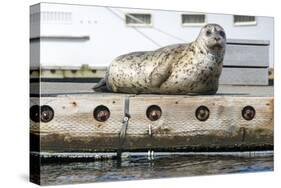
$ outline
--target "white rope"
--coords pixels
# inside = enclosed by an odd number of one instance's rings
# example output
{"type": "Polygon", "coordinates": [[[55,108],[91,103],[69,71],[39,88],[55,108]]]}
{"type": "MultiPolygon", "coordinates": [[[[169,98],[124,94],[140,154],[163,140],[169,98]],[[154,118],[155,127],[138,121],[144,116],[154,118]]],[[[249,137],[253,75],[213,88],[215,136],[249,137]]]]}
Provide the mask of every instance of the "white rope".
{"type": "Polygon", "coordinates": [[[152,133],[152,127],[150,123],[149,125],[148,133],[151,137],[152,133]]]}

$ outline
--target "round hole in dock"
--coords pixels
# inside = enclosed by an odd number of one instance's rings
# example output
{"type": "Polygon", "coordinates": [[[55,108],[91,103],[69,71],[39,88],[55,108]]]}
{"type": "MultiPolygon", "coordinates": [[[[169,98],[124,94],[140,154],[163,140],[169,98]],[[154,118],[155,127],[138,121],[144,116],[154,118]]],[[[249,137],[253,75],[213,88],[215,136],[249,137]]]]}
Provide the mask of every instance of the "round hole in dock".
{"type": "Polygon", "coordinates": [[[98,105],[100,106],[97,106],[94,110],[93,114],[95,119],[100,122],[103,122],[109,119],[110,116],[110,112],[108,108],[107,107],[103,105],[98,105]]]}
{"type": "Polygon", "coordinates": [[[40,109],[39,105],[33,105],[30,109],[30,119],[34,122],[38,123],[40,120],[39,116],[40,110],[40,109]]]}
{"type": "Polygon", "coordinates": [[[244,119],[249,121],[253,119],[254,118],[256,113],[254,108],[251,106],[245,106],[242,111],[242,116],[244,119]]]}
{"type": "Polygon", "coordinates": [[[53,119],[54,115],[54,111],[51,107],[47,105],[43,105],[42,107],[41,105],[41,114],[40,118],[42,122],[46,123],[51,121],[53,119]]]}
{"type": "Polygon", "coordinates": [[[75,74],[77,71],[78,70],[71,70],[71,73],[75,74]]]}
{"type": "Polygon", "coordinates": [[[52,74],[56,73],[56,70],[55,69],[51,69],[50,71],[52,74]]]}
{"type": "Polygon", "coordinates": [[[162,111],[160,107],[156,105],[152,105],[148,107],[146,113],[147,118],[152,121],[156,121],[156,120],[160,119],[161,115],[162,115],[162,111]]]}
{"type": "Polygon", "coordinates": [[[196,110],[195,114],[197,119],[200,121],[206,121],[209,117],[210,113],[209,109],[205,106],[199,106],[196,110]]]}

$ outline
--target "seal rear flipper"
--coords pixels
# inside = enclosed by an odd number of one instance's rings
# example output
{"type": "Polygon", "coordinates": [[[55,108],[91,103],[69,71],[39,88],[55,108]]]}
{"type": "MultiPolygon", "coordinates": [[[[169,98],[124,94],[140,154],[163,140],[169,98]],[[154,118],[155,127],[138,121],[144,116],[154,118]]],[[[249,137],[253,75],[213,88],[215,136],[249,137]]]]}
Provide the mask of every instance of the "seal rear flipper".
{"type": "Polygon", "coordinates": [[[92,89],[97,92],[108,92],[108,89],[106,85],[106,82],[105,78],[102,78],[92,89]]]}

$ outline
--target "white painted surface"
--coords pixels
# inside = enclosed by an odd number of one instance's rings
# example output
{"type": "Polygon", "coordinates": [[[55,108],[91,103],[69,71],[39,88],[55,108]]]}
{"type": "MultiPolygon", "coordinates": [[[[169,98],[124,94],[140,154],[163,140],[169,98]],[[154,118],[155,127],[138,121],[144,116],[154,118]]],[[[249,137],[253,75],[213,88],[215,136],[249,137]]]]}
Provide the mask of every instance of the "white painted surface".
{"type": "MultiPolygon", "coordinates": [[[[41,36],[90,36],[90,40],[42,40],[40,48],[41,55],[40,64],[44,66],[79,66],[83,64],[87,64],[91,66],[106,66],[117,56],[134,51],[154,50],[161,46],[177,43],[183,43],[176,38],[179,38],[189,42],[193,41],[197,36],[201,27],[192,26],[188,27],[183,27],[181,23],[181,14],[190,12],[183,12],[159,10],[130,9],[126,8],[114,8],[95,6],[66,5],[62,4],[40,3],[40,10],[45,15],[41,17],[41,36]],[[143,27],[131,27],[126,25],[124,20],[126,13],[150,13],[152,16],[152,25],[143,27]],[[161,30],[176,37],[175,38],[160,32],[161,30]],[[143,36],[143,34],[151,38],[153,42],[143,36]]],[[[270,41],[269,54],[270,67],[273,65],[273,30],[274,20],[270,17],[256,17],[257,24],[252,26],[235,26],[233,23],[233,15],[219,14],[206,14],[206,21],[209,23],[217,23],[221,25],[225,28],[227,34],[227,38],[236,39],[243,39],[266,40],[270,41]]],[[[31,58],[31,65],[38,64],[36,59],[31,58]]],[[[31,37],[35,37],[39,34],[31,33],[31,37]]],[[[36,11],[34,9],[31,13],[36,11]]]]}

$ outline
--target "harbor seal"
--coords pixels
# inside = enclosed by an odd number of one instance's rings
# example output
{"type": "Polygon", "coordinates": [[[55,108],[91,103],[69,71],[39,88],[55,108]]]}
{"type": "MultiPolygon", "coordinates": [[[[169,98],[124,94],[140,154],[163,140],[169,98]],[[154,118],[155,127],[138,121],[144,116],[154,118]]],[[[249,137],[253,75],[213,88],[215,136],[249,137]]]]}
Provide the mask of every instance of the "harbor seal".
{"type": "Polygon", "coordinates": [[[171,45],[152,51],[134,52],[120,56],[113,60],[108,68],[105,76],[93,89],[96,91],[102,91],[128,93],[138,94],[143,93],[170,94],[214,94],[217,92],[219,79],[222,69],[226,43],[226,35],[224,29],[217,24],[206,24],[201,30],[196,40],[191,43],[177,44],[171,45]]]}

